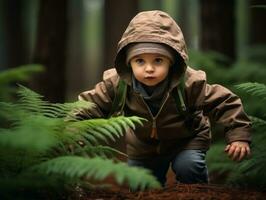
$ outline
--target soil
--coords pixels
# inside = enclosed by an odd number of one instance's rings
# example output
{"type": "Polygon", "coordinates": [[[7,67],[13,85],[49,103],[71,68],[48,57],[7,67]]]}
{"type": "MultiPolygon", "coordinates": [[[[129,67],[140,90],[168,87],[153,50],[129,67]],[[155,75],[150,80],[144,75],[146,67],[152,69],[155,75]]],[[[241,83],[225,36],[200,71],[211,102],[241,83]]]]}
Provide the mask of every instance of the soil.
{"type": "MultiPolygon", "coordinates": [[[[172,172],[168,172],[168,178],[167,185],[164,189],[151,190],[135,192],[130,192],[127,187],[123,187],[113,184],[111,188],[105,189],[98,189],[92,190],[85,192],[78,192],[78,198],[73,199],[88,200],[195,200],[245,200],[262,200],[266,199],[266,191],[258,191],[252,190],[231,188],[224,185],[212,184],[176,184],[174,180],[172,172]]],[[[114,181],[108,180],[109,184],[114,181]]]]}
{"type": "Polygon", "coordinates": [[[81,199],[86,200],[131,200],[195,200],[232,200],[264,200],[266,196],[266,193],[253,191],[244,191],[237,189],[228,188],[220,186],[212,185],[205,185],[195,184],[189,185],[183,184],[179,184],[173,187],[173,185],[160,190],[153,190],[142,192],[130,192],[126,189],[122,189],[116,190],[118,189],[101,190],[97,191],[97,190],[90,192],[83,196],[81,199]]]}

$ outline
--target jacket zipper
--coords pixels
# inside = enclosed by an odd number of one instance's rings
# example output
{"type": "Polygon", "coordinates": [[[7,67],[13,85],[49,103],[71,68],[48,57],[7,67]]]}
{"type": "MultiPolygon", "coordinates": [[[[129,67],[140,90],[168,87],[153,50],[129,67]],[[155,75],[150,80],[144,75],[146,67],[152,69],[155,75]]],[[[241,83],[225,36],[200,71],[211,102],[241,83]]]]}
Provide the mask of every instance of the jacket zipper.
{"type": "Polygon", "coordinates": [[[153,115],[149,107],[142,97],[141,96],[142,101],[146,106],[149,112],[152,117],[152,128],[151,132],[150,137],[154,139],[158,139],[157,128],[156,122],[156,118],[157,118],[162,109],[162,108],[166,102],[169,96],[169,94],[168,92],[161,106],[156,115],[157,116],[153,116],[153,115]]]}

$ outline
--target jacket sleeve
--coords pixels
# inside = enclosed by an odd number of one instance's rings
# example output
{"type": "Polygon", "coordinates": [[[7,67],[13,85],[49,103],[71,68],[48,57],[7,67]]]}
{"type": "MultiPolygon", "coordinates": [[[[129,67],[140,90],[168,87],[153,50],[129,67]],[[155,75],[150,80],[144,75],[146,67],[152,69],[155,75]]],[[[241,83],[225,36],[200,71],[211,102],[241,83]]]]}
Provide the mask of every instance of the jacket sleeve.
{"type": "MultiPolygon", "coordinates": [[[[239,97],[226,88],[220,85],[216,84],[211,85],[206,83],[206,77],[205,73],[201,71],[202,79],[194,82],[194,87],[198,88],[199,93],[194,96],[197,96],[195,104],[199,106],[203,109],[205,115],[209,116],[213,121],[224,126],[225,128],[225,137],[228,144],[235,141],[244,141],[251,142],[251,122],[247,115],[243,110],[243,106],[239,97]]],[[[194,89],[194,94],[196,93],[194,89]]]]}
{"type": "Polygon", "coordinates": [[[106,118],[111,110],[113,98],[114,98],[116,88],[118,83],[119,77],[116,72],[114,68],[108,70],[104,72],[103,76],[103,80],[95,85],[95,87],[91,90],[85,91],[79,94],[78,99],[92,102],[95,105],[90,109],[84,109],[80,111],[77,115],[82,118],[86,119],[91,118],[106,118]]]}

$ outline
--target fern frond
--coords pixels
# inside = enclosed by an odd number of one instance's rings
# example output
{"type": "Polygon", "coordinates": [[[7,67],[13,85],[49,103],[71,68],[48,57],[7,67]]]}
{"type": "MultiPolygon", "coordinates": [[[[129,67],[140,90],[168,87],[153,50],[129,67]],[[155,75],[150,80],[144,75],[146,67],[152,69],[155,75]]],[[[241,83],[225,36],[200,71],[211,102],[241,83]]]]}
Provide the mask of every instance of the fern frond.
{"type": "Polygon", "coordinates": [[[139,125],[143,125],[143,121],[147,121],[146,119],[135,116],[128,117],[120,116],[118,117],[110,118],[110,122],[119,123],[123,128],[125,132],[130,126],[130,128],[135,129],[135,127],[134,123],[139,125]]]}
{"type": "Polygon", "coordinates": [[[41,113],[41,106],[45,104],[47,104],[48,103],[42,100],[43,96],[21,85],[19,85],[19,90],[18,88],[17,94],[19,98],[18,104],[17,104],[19,107],[21,109],[31,113],[41,113]]]}
{"type": "Polygon", "coordinates": [[[2,116],[7,120],[11,122],[12,121],[16,121],[18,118],[22,113],[21,111],[20,113],[20,109],[19,111],[16,105],[9,102],[0,102],[0,116],[2,116]]]}
{"type": "MultiPolygon", "coordinates": [[[[58,178],[65,177],[61,182],[66,184],[72,181],[82,182],[84,176],[96,179],[101,180],[110,175],[114,175],[118,183],[126,183],[134,189],[138,188],[142,189],[147,188],[158,187],[159,183],[155,179],[148,171],[131,168],[124,163],[115,163],[114,161],[101,158],[116,155],[114,154],[126,155],[110,147],[100,146],[101,141],[107,142],[122,136],[124,132],[130,128],[134,129],[137,124],[141,125],[144,119],[136,117],[120,117],[108,119],[93,119],[78,121],[74,115],[82,109],[90,109],[91,103],[80,101],[68,104],[53,104],[42,100],[42,96],[21,85],[18,92],[19,101],[15,103],[0,103],[0,117],[7,121],[9,126],[0,127],[0,172],[4,172],[6,179],[12,183],[24,174],[30,175],[26,185],[41,175],[53,174],[56,176],[49,176],[47,181],[58,181],[58,178]],[[76,156],[65,156],[68,155],[74,155],[97,156],[93,158],[84,158],[76,156]],[[8,154],[12,157],[5,155],[8,149],[8,154]],[[26,171],[29,167],[33,170],[26,171]],[[15,173],[12,172],[14,167],[15,173]]],[[[21,181],[21,185],[25,184],[21,181]]]]}
{"type": "Polygon", "coordinates": [[[258,97],[265,99],[266,99],[266,85],[264,84],[259,83],[255,83],[247,82],[249,83],[245,83],[237,85],[235,87],[240,90],[247,92],[250,94],[255,96],[258,97]]]}
{"type": "Polygon", "coordinates": [[[266,121],[262,119],[252,116],[249,116],[252,121],[252,123],[256,126],[266,126],[266,121]]]}
{"type": "Polygon", "coordinates": [[[32,167],[32,171],[44,172],[49,175],[55,174],[64,176],[70,179],[80,179],[85,177],[94,179],[100,181],[110,175],[114,175],[114,176],[119,185],[126,183],[133,189],[157,188],[161,186],[160,185],[156,178],[152,176],[148,170],[132,167],[127,166],[125,163],[115,163],[111,160],[108,160],[97,157],[93,158],[85,158],[74,156],[64,156],[57,158],[44,162],[39,165],[32,167]]]}
{"type": "MultiPolygon", "coordinates": [[[[116,155],[121,155],[125,157],[129,157],[124,153],[108,146],[105,146],[99,145],[97,146],[84,146],[86,147],[82,148],[81,153],[84,152],[85,152],[90,156],[94,156],[92,157],[99,155],[102,157],[114,157],[116,155]]],[[[76,153],[78,153],[77,151],[76,153]]]]}
{"type": "Polygon", "coordinates": [[[32,75],[32,74],[42,72],[44,68],[43,67],[42,65],[34,64],[30,65],[25,65],[11,69],[9,69],[5,71],[1,71],[0,76],[0,86],[4,84],[10,83],[11,82],[20,80],[21,81],[25,81],[29,79],[32,75]]]}
{"type": "MultiPolygon", "coordinates": [[[[244,163],[240,166],[240,170],[245,173],[248,173],[257,172],[255,173],[260,174],[260,172],[265,171],[266,163],[265,164],[266,156],[265,154],[262,154],[260,155],[257,154],[250,159],[245,161],[245,163],[244,163]]],[[[265,182],[266,184],[266,181],[265,182]]]]}
{"type": "Polygon", "coordinates": [[[85,136],[85,134],[82,135],[92,142],[96,142],[94,141],[100,140],[106,142],[107,144],[109,139],[110,140],[115,141],[115,138],[117,138],[123,135],[126,130],[130,127],[131,128],[135,128],[134,122],[135,123],[137,123],[141,124],[144,119],[137,117],[129,117],[119,116],[121,117],[116,117],[108,119],[92,119],[80,121],[69,122],[68,128],[66,130],[68,133],[70,130],[70,135],[72,130],[72,134],[78,133],[86,133],[86,135],[91,135],[89,136],[85,136]]]}
{"type": "Polygon", "coordinates": [[[227,156],[224,152],[224,150],[225,144],[221,143],[215,143],[217,144],[213,144],[208,152],[206,160],[207,161],[208,169],[210,173],[217,173],[230,172],[234,166],[234,164],[227,156]],[[220,156],[217,156],[218,155],[220,156]]]}
{"type": "Polygon", "coordinates": [[[22,121],[18,122],[17,126],[9,129],[1,129],[0,140],[0,146],[4,147],[6,146],[10,147],[15,148],[25,149],[31,151],[45,151],[58,143],[56,136],[57,129],[61,122],[57,120],[49,120],[48,118],[41,116],[29,116],[22,121]]]}
{"type": "Polygon", "coordinates": [[[94,146],[99,145],[99,140],[98,142],[97,137],[96,139],[93,135],[85,133],[79,133],[86,139],[84,140],[89,142],[90,145],[91,143],[91,146],[96,145],[94,146]]]}
{"type": "Polygon", "coordinates": [[[81,109],[90,109],[93,107],[93,103],[86,101],[78,101],[71,103],[66,103],[62,104],[58,103],[50,103],[43,100],[43,96],[42,96],[35,92],[19,84],[19,88],[17,92],[18,97],[20,98],[19,103],[20,108],[25,110],[34,114],[39,113],[43,114],[45,116],[54,118],[67,117],[73,119],[71,120],[75,119],[75,112],[76,112],[81,109]]]}
{"type": "Polygon", "coordinates": [[[144,118],[141,118],[136,116],[133,116],[129,117],[131,121],[135,123],[136,124],[140,125],[141,127],[143,124],[143,122],[147,122],[148,120],[144,118]]]}
{"type": "Polygon", "coordinates": [[[56,117],[66,117],[70,120],[75,120],[76,118],[75,113],[82,109],[91,109],[94,105],[93,103],[86,101],[75,101],[77,102],[69,103],[62,103],[64,104],[56,103],[52,104],[52,103],[42,105],[42,112],[45,116],[56,117]]]}

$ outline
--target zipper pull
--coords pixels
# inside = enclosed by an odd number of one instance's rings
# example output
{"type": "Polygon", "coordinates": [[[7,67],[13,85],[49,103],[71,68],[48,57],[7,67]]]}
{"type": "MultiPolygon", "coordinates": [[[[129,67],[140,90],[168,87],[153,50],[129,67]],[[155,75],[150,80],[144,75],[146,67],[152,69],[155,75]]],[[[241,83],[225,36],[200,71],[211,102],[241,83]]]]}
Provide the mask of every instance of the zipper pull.
{"type": "Polygon", "coordinates": [[[152,129],[151,134],[151,138],[156,139],[158,139],[157,130],[156,126],[156,122],[153,118],[152,129]]]}

